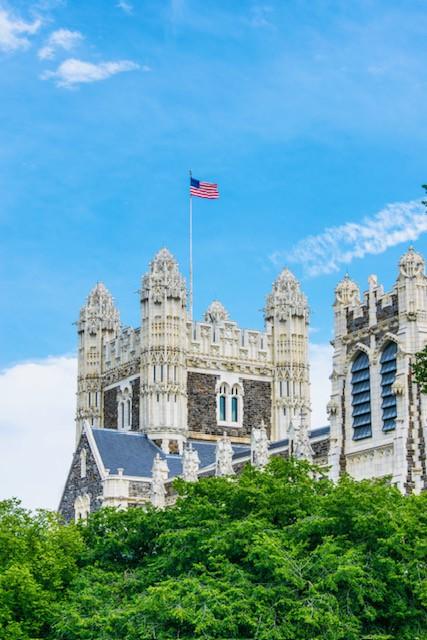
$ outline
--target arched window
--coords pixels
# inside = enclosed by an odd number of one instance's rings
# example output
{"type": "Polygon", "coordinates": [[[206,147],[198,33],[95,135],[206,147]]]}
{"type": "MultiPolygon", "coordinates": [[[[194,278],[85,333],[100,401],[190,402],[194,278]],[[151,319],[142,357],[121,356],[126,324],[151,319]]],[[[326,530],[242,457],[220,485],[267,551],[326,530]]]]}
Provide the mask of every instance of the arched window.
{"type": "Polygon", "coordinates": [[[370,377],[369,358],[364,352],[360,352],[355,359],[351,368],[352,400],[353,437],[354,441],[372,436],[371,415],[370,386],[370,377]]]}
{"type": "Polygon", "coordinates": [[[397,344],[394,342],[389,342],[385,347],[382,353],[380,360],[381,367],[380,371],[381,377],[381,395],[382,401],[381,405],[382,411],[383,430],[388,431],[392,430],[396,427],[397,407],[396,397],[392,390],[392,386],[396,377],[397,363],[396,359],[397,349],[397,344]]]}
{"type": "Polygon", "coordinates": [[[118,406],[118,428],[121,430],[128,430],[131,428],[132,420],[132,390],[131,385],[126,385],[121,387],[119,392],[117,396],[118,406]]]}
{"type": "Polygon", "coordinates": [[[80,477],[82,478],[86,478],[87,470],[87,454],[86,449],[82,449],[80,455],[80,477]]]}
{"type": "Polygon", "coordinates": [[[226,406],[226,395],[221,394],[219,398],[219,420],[222,421],[226,421],[227,417],[226,406]]]}
{"type": "Polygon", "coordinates": [[[236,384],[232,389],[231,406],[231,421],[237,423],[239,420],[239,389],[236,384]]]}

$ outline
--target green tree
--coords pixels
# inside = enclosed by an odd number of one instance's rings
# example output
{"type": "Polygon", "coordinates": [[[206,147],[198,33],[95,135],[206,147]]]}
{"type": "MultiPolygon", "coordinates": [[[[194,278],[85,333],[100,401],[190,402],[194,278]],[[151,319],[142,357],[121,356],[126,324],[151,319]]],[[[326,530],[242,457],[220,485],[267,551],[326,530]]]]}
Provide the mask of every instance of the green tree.
{"type": "Polygon", "coordinates": [[[427,640],[427,495],[403,497],[398,490],[381,481],[356,482],[346,477],[335,486],[306,463],[275,458],[263,473],[248,466],[237,479],[207,478],[195,484],[176,483],[180,498],[175,506],[164,511],[131,509],[124,513],[106,509],[94,514],[82,531],[85,546],[81,559],[82,566],[70,589],[53,626],[53,638],[64,640],[90,639],[163,640],[175,638],[252,638],[262,640],[427,640]]]}
{"type": "Polygon", "coordinates": [[[0,639],[5,640],[23,640],[49,637],[52,622],[56,619],[58,606],[62,595],[77,571],[77,560],[83,549],[80,533],[75,527],[63,527],[55,514],[44,511],[40,511],[34,515],[20,507],[19,502],[15,500],[0,501],[0,639]]]}

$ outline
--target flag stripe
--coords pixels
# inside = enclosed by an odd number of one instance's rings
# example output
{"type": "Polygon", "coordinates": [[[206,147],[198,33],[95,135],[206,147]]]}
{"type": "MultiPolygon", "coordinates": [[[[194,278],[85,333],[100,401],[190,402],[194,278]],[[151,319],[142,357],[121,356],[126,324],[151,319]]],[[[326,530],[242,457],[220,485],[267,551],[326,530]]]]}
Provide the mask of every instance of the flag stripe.
{"type": "Polygon", "coordinates": [[[190,184],[190,195],[193,196],[210,199],[215,199],[219,198],[218,184],[212,183],[202,182],[195,179],[191,177],[190,184]]]}

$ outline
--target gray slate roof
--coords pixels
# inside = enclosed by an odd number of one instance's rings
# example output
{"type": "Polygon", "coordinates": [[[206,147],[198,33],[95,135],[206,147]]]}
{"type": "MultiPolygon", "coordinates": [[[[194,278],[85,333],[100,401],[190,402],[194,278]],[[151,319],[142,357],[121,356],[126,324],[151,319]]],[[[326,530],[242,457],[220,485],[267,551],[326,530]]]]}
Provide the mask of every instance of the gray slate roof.
{"type": "MultiPolygon", "coordinates": [[[[167,455],[151,440],[144,434],[133,432],[127,432],[110,429],[93,427],[92,431],[100,455],[104,465],[114,475],[118,473],[118,469],[123,468],[123,475],[142,477],[151,477],[153,461],[155,456],[159,453],[162,458],[167,460],[170,478],[176,477],[182,473],[182,456],[174,454],[167,455]]],[[[215,443],[189,440],[194,448],[198,451],[200,462],[200,469],[215,463],[215,443]]],[[[249,453],[250,447],[241,445],[233,445],[234,454],[244,454],[249,453]]]]}

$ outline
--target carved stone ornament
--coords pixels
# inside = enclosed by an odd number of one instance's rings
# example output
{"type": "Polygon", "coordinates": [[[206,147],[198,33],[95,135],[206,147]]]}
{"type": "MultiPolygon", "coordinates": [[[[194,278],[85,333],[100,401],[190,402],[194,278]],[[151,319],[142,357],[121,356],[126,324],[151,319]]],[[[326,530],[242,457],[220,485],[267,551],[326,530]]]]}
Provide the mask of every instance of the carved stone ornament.
{"type": "Polygon", "coordinates": [[[259,428],[254,428],[251,433],[251,462],[256,468],[261,469],[267,465],[269,457],[268,445],[269,443],[266,428],[263,420],[259,428]]]}
{"type": "Polygon", "coordinates": [[[413,246],[410,246],[406,254],[404,254],[400,260],[399,264],[400,274],[405,277],[410,278],[414,278],[418,276],[424,275],[425,269],[425,262],[423,258],[420,254],[416,252],[413,246]]]}
{"type": "Polygon", "coordinates": [[[190,443],[184,447],[182,459],[183,473],[183,479],[188,482],[196,482],[198,479],[198,474],[200,465],[200,461],[199,456],[197,450],[193,449],[192,444],[190,443]]]}
{"type": "Polygon", "coordinates": [[[233,453],[231,442],[225,431],[223,437],[217,441],[216,450],[216,476],[225,476],[234,475],[234,470],[232,465],[232,461],[233,453]]]}
{"type": "Polygon", "coordinates": [[[94,335],[100,330],[106,330],[118,332],[120,327],[120,318],[118,310],[115,308],[113,298],[105,286],[102,282],[98,282],[89,295],[86,303],[81,309],[78,324],[78,330],[81,331],[87,330],[90,334],[94,335]]]}
{"type": "Polygon", "coordinates": [[[346,274],[343,279],[343,280],[339,282],[335,290],[335,298],[336,302],[344,306],[353,305],[359,303],[360,299],[360,294],[359,289],[356,283],[352,281],[348,274],[346,274]]]}
{"type": "Polygon", "coordinates": [[[184,277],[180,274],[177,261],[167,248],[163,248],[156,255],[150,266],[150,272],[144,275],[142,282],[141,295],[141,301],[147,300],[151,297],[152,301],[156,303],[162,303],[166,297],[181,300],[182,306],[185,307],[186,301],[186,289],[184,277]]]}
{"type": "Polygon", "coordinates": [[[289,269],[285,268],[273,284],[272,292],[267,297],[265,311],[265,319],[270,320],[275,317],[280,320],[284,320],[288,319],[291,309],[294,314],[308,317],[308,305],[306,297],[301,291],[299,282],[294,275],[289,269]]]}
{"type": "Polygon", "coordinates": [[[214,300],[209,306],[204,315],[204,320],[209,323],[214,324],[226,321],[229,319],[229,315],[227,311],[220,301],[214,300]]]}
{"type": "Polygon", "coordinates": [[[289,429],[289,446],[293,456],[299,459],[305,459],[311,461],[313,460],[313,451],[310,443],[308,429],[303,412],[301,415],[301,423],[289,429]]]}
{"type": "Polygon", "coordinates": [[[152,472],[151,497],[152,505],[158,508],[164,508],[165,506],[166,490],[165,483],[168,477],[169,471],[166,460],[162,459],[159,452],[154,459],[153,463],[152,472]]]}
{"type": "Polygon", "coordinates": [[[327,405],[327,412],[329,416],[333,416],[337,415],[339,407],[338,403],[337,403],[334,401],[329,401],[327,405]]]}

